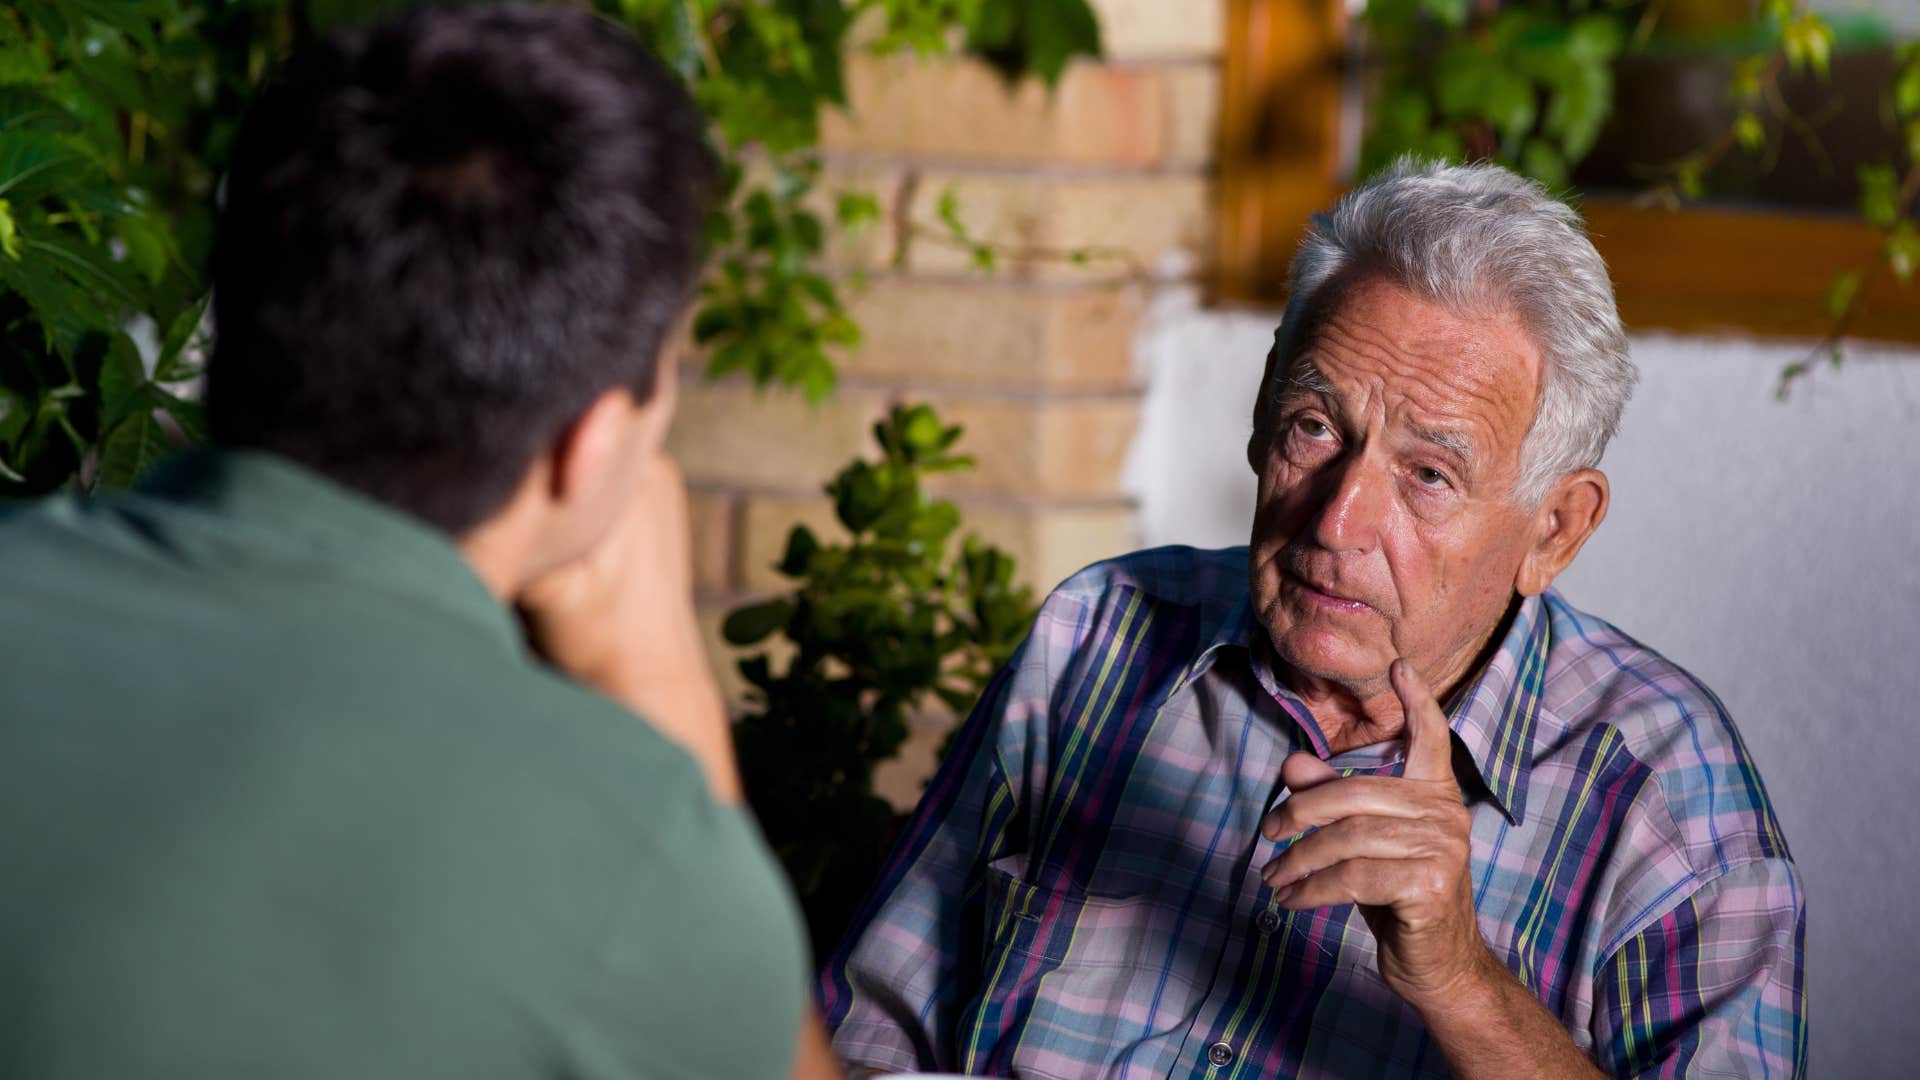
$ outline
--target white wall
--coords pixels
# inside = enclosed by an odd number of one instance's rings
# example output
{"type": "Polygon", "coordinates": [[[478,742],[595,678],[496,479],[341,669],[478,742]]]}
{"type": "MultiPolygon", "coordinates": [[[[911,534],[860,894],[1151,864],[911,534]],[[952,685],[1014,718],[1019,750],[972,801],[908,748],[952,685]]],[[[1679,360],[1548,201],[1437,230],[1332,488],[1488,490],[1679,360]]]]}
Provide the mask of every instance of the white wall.
{"type": "MultiPolygon", "coordinates": [[[[1920,793],[1920,402],[1920,352],[1854,347],[1843,370],[1819,369],[1783,404],[1772,396],[1779,369],[1805,351],[1785,344],[1646,335],[1633,343],[1643,380],[1605,464],[1615,495],[1610,517],[1559,585],[1574,603],[1614,622],[1696,673],[1725,699],[1760,766],[1808,888],[1812,1076],[1845,1078],[1909,1076],[1920,957],[1920,793]]],[[[1276,318],[1273,313],[1199,311],[1189,293],[1162,296],[1138,344],[1149,392],[1129,477],[1141,506],[1144,543],[1244,544],[1255,486],[1243,456],[1251,403],[1276,318]]]]}

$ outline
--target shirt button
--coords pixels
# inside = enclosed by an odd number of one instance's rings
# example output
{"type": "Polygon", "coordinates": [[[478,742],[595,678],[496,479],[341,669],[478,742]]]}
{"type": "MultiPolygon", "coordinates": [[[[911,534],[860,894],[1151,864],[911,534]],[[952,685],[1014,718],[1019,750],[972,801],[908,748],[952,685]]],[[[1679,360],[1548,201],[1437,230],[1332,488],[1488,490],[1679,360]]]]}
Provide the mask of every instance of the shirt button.
{"type": "Polygon", "coordinates": [[[1278,912],[1268,909],[1260,912],[1256,919],[1256,925],[1262,933],[1270,934],[1274,932],[1281,926],[1282,918],[1278,912]]]}
{"type": "Polygon", "coordinates": [[[1208,1061],[1215,1067],[1224,1067],[1232,1063],[1235,1057],[1234,1050],[1224,1042],[1217,1042],[1209,1047],[1207,1054],[1208,1061]]]}

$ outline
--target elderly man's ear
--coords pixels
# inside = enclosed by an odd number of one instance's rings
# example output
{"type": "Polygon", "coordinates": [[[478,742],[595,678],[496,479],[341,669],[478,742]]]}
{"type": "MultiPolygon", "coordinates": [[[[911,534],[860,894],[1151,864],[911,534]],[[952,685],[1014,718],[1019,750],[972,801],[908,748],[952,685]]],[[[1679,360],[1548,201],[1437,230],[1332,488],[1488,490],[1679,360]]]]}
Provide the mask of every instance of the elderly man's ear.
{"type": "Polygon", "coordinates": [[[1584,469],[1562,476],[1534,512],[1532,523],[1533,540],[1518,570],[1515,587],[1520,594],[1531,597],[1545,591],[1562,571],[1571,564],[1584,544],[1606,516],[1610,492],[1606,476],[1596,469],[1584,469]]]}

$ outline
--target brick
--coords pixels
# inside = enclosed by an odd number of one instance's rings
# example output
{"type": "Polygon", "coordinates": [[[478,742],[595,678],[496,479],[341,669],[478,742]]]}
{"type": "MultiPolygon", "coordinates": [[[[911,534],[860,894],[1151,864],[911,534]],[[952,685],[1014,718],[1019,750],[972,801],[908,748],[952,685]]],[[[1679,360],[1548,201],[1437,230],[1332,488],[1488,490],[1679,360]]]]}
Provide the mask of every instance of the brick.
{"type": "Polygon", "coordinates": [[[1170,255],[1189,265],[1204,250],[1210,218],[1210,189],[1205,176],[1174,174],[1125,174],[1065,177],[1014,173],[939,173],[922,176],[915,187],[910,215],[917,229],[906,260],[913,270],[952,273],[974,273],[970,251],[942,240],[937,207],[943,191],[951,189],[957,198],[959,216],[973,238],[1002,248],[1000,270],[1007,276],[1035,276],[1068,281],[1088,281],[1157,273],[1170,255]],[[1075,265],[1067,256],[1076,250],[1090,256],[1084,265],[1075,265]]]}
{"type": "Polygon", "coordinates": [[[1166,75],[1169,95],[1168,122],[1168,165],[1179,167],[1198,167],[1210,164],[1216,159],[1221,103],[1221,71],[1217,65],[1185,65],[1170,69],[1166,75]]]}
{"type": "Polygon", "coordinates": [[[907,54],[884,58],[862,57],[852,60],[846,69],[850,108],[846,113],[831,111],[822,118],[823,144],[831,149],[1006,163],[1146,165],[1159,163],[1166,152],[1166,76],[1155,68],[1113,68],[1085,62],[1072,65],[1053,89],[1032,78],[1012,85],[982,62],[956,59],[929,60],[907,54]]]}
{"type": "Polygon", "coordinates": [[[976,458],[976,469],[940,477],[931,485],[936,492],[1054,498],[1109,498],[1120,494],[1120,474],[1138,422],[1138,399],[1132,394],[1050,399],[1025,397],[938,397],[934,402],[945,420],[966,427],[960,449],[976,458]]]}
{"type": "Polygon", "coordinates": [[[689,500],[694,587],[697,593],[727,592],[733,588],[734,502],[731,496],[722,492],[692,491],[689,500]]]}
{"type": "Polygon", "coordinates": [[[1022,579],[1034,585],[1042,597],[1072,575],[1093,563],[1133,551],[1138,547],[1137,516],[1131,504],[1116,504],[1047,508],[1036,512],[1031,519],[1030,559],[1022,579]]]}
{"type": "Polygon", "coordinates": [[[990,280],[976,283],[929,283],[903,278],[877,280],[854,300],[850,310],[865,332],[864,344],[847,356],[841,368],[844,375],[938,385],[1120,389],[1135,384],[1132,343],[1144,309],[1144,290],[1136,286],[1106,286],[1053,290],[990,280]]]}
{"type": "Polygon", "coordinates": [[[1225,46],[1225,0],[1090,0],[1101,25],[1103,47],[1108,60],[1122,60],[1219,56],[1225,46]]]}
{"type": "Polygon", "coordinates": [[[758,393],[738,378],[715,384],[696,374],[682,377],[678,412],[667,445],[693,485],[704,487],[742,485],[816,489],[852,458],[866,453],[871,439],[870,425],[886,411],[886,400],[878,393],[845,390],[818,405],[809,405],[800,393],[776,388],[758,393]]]}

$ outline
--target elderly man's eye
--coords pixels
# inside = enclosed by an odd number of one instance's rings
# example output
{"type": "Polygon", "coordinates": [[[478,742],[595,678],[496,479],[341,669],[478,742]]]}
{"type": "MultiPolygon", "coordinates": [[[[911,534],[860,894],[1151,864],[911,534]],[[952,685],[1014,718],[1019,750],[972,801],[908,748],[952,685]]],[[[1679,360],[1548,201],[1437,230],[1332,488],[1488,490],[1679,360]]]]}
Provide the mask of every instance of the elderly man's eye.
{"type": "Polygon", "coordinates": [[[1329,439],[1332,435],[1331,429],[1324,423],[1311,417],[1301,417],[1296,421],[1295,428],[1302,434],[1310,439],[1318,441],[1329,439]]]}
{"type": "Polygon", "coordinates": [[[1445,474],[1436,469],[1429,467],[1419,467],[1414,470],[1415,479],[1422,485],[1431,488],[1444,488],[1452,486],[1445,474]]]}

